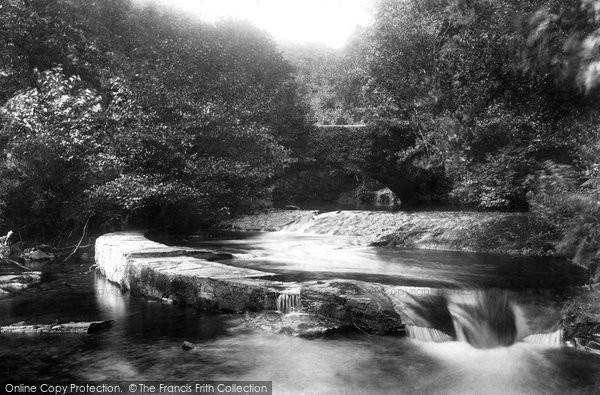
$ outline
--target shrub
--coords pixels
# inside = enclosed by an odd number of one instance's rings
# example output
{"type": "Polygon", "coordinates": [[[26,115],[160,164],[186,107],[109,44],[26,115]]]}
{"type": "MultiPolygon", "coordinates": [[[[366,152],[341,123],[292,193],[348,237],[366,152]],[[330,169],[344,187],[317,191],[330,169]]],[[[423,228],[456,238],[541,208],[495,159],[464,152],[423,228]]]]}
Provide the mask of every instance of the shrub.
{"type": "Polygon", "coordinates": [[[558,252],[570,258],[576,263],[588,267],[592,266],[596,258],[600,253],[600,170],[599,164],[594,164],[586,171],[581,173],[571,166],[546,161],[542,170],[532,180],[533,191],[528,194],[530,207],[533,213],[558,231],[562,238],[556,246],[558,252]]]}

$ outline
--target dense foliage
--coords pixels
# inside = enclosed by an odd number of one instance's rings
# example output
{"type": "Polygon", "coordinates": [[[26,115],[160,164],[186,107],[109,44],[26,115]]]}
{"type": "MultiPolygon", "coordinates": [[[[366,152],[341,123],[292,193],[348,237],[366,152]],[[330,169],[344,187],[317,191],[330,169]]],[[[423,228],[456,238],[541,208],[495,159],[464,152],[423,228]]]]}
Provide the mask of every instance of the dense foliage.
{"type": "Polygon", "coordinates": [[[535,176],[531,177],[532,185],[532,190],[528,195],[529,201],[533,214],[544,221],[559,236],[559,240],[555,247],[556,252],[571,258],[575,263],[589,267],[591,275],[595,281],[600,281],[600,206],[600,166],[595,165],[584,172],[580,172],[574,167],[547,161],[542,169],[535,176]]]}
{"type": "MultiPolygon", "coordinates": [[[[568,46],[558,42],[558,32],[547,26],[547,20],[564,21],[587,3],[527,1],[381,1],[373,34],[375,49],[370,65],[375,84],[390,95],[398,108],[394,116],[409,120],[411,131],[418,135],[413,148],[421,151],[428,164],[436,163],[444,166],[446,174],[454,181],[452,194],[459,202],[487,207],[525,207],[526,178],[541,168],[545,160],[552,159],[563,163],[574,164],[584,159],[582,148],[596,136],[597,113],[595,96],[590,89],[581,89],[564,75],[566,67],[557,67],[557,59],[549,60],[540,54],[553,53],[567,63],[568,46]],[[554,45],[550,51],[542,46],[554,45]]],[[[573,36],[575,21],[559,26],[561,39],[570,43],[578,39],[573,36]]]]}
{"type": "Polygon", "coordinates": [[[139,7],[126,0],[97,1],[87,0],[3,0],[0,15],[0,46],[1,52],[0,77],[1,125],[0,198],[5,226],[25,233],[54,235],[67,232],[91,219],[98,224],[116,222],[125,225],[129,222],[151,225],[183,227],[194,222],[229,213],[244,200],[263,194],[269,179],[280,172],[296,153],[303,151],[304,110],[297,99],[290,68],[267,35],[246,24],[230,22],[213,26],[153,7],[139,7]]]}
{"type": "Polygon", "coordinates": [[[528,177],[543,168],[543,164],[550,159],[584,169],[595,161],[595,153],[589,148],[597,139],[598,19],[596,1],[431,0],[377,1],[373,26],[356,34],[342,50],[329,52],[301,49],[289,58],[298,69],[298,80],[310,93],[308,103],[319,124],[361,123],[370,125],[372,135],[371,154],[365,157],[360,171],[392,188],[405,203],[441,201],[491,209],[527,209],[528,177]]]}

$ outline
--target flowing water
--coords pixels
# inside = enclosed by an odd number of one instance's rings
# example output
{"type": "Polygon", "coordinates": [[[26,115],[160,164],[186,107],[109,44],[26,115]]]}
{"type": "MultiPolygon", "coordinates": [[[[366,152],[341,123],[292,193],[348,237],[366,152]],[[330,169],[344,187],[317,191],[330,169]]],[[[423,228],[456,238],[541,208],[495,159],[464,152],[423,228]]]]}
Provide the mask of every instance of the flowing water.
{"type": "Polygon", "coordinates": [[[277,311],[284,314],[287,314],[301,311],[301,301],[299,293],[295,294],[291,293],[281,293],[277,298],[276,304],[277,306],[277,311]]]}
{"type": "Polygon", "coordinates": [[[296,232],[204,232],[182,240],[166,241],[171,244],[177,244],[230,253],[234,258],[220,262],[236,266],[261,270],[277,274],[276,279],[284,281],[303,281],[339,278],[402,286],[467,288],[482,287],[494,287],[518,289],[556,289],[583,282],[584,272],[558,258],[518,257],[445,251],[407,249],[366,246],[360,237],[311,234],[296,232]]]}
{"type": "MultiPolygon", "coordinates": [[[[48,336],[0,335],[0,378],[11,380],[69,378],[75,380],[219,380],[272,380],[275,394],[449,393],[503,394],[596,393],[600,388],[600,358],[561,345],[561,335],[555,326],[559,317],[556,300],[561,288],[582,281],[582,274],[559,260],[512,258],[487,255],[367,247],[351,237],[279,233],[205,233],[178,243],[233,253],[234,258],[222,262],[233,265],[262,269],[276,274],[277,279],[297,282],[320,279],[345,278],[387,284],[402,292],[389,296],[404,303],[413,323],[406,328],[411,337],[371,336],[359,333],[349,333],[311,340],[267,333],[244,327],[241,316],[207,313],[182,306],[151,302],[139,296],[125,293],[87,269],[92,262],[65,265],[49,264],[43,267],[43,284],[0,299],[0,325],[23,321],[34,323],[112,319],[116,322],[111,329],[91,335],[48,336]],[[196,343],[196,349],[184,351],[180,346],[184,340],[196,343]]],[[[284,314],[300,312],[300,295],[292,289],[274,301],[274,309],[284,314]]],[[[14,271],[14,267],[1,267],[3,271],[14,271]]]]}

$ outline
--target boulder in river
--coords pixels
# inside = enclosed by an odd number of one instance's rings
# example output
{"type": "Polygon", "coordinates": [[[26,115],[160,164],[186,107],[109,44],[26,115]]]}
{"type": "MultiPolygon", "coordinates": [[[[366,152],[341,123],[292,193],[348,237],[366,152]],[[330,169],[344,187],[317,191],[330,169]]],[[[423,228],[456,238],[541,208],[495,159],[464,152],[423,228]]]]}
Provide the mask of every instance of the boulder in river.
{"type": "Polygon", "coordinates": [[[349,280],[339,281],[332,281],[308,283],[303,285],[301,292],[302,305],[303,311],[320,317],[324,317],[339,324],[352,326],[363,332],[383,334],[397,334],[404,333],[404,326],[391,301],[381,286],[362,282],[349,280]]]}
{"type": "Polygon", "coordinates": [[[356,329],[347,324],[343,324],[334,322],[322,317],[318,317],[304,313],[283,314],[275,311],[264,311],[266,312],[248,315],[244,319],[244,324],[249,327],[276,334],[283,334],[300,337],[309,338],[320,337],[347,329],[356,329]]]}
{"type": "Polygon", "coordinates": [[[182,349],[185,350],[190,350],[195,348],[196,346],[195,344],[187,341],[184,341],[181,346],[182,349]]]}
{"type": "Polygon", "coordinates": [[[26,259],[35,260],[45,260],[54,259],[54,255],[50,253],[47,253],[41,250],[35,249],[25,255],[26,259]]]}

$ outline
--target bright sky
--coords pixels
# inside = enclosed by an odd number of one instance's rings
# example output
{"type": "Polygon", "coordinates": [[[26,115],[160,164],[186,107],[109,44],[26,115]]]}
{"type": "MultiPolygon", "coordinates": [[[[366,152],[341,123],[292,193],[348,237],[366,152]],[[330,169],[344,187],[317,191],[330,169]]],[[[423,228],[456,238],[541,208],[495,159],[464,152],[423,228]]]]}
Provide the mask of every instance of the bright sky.
{"type": "Polygon", "coordinates": [[[343,46],[348,38],[359,25],[368,25],[370,17],[370,5],[373,0],[158,0],[166,4],[179,7],[186,11],[197,13],[202,19],[212,22],[229,18],[249,20],[256,26],[270,33],[276,40],[300,43],[309,42],[317,42],[336,48],[343,46]]]}

